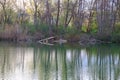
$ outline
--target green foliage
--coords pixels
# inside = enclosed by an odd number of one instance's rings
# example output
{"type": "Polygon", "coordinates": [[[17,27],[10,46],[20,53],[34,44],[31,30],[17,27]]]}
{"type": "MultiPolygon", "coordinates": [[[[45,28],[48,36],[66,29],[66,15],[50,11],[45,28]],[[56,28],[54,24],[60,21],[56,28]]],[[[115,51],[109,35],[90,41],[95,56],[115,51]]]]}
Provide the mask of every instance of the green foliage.
{"type": "Polygon", "coordinates": [[[87,26],[82,26],[82,30],[83,32],[87,32],[87,26]]]}
{"type": "MultiPolygon", "coordinates": [[[[69,27],[65,28],[64,26],[55,27],[57,26],[52,26],[52,33],[56,35],[61,36],[68,35],[73,36],[77,34],[81,34],[79,33],[81,32],[74,27],[69,27]]],[[[40,24],[36,26],[35,27],[33,23],[27,23],[26,26],[28,27],[28,31],[31,35],[37,33],[35,32],[40,32],[42,34],[46,36],[49,35],[49,27],[51,27],[45,24],[40,24]]]]}
{"type": "Polygon", "coordinates": [[[67,35],[65,34],[70,35],[74,35],[79,33],[81,32],[74,27],[69,27],[71,26],[65,27],[61,25],[58,27],[54,26],[53,28],[53,32],[58,35],[67,35]]]}
{"type": "MultiPolygon", "coordinates": [[[[96,33],[98,29],[97,24],[95,21],[90,24],[90,28],[88,29],[90,29],[90,33],[96,33]]],[[[84,25],[83,27],[82,25],[82,30],[83,32],[87,32],[88,27],[84,25]]]]}
{"type": "Polygon", "coordinates": [[[120,34],[120,22],[118,23],[116,23],[114,33],[116,34],[120,34]]]}
{"type": "Polygon", "coordinates": [[[96,22],[94,21],[91,25],[91,33],[96,33],[98,29],[96,22]]]}
{"type": "Polygon", "coordinates": [[[66,34],[72,35],[79,34],[81,32],[79,30],[74,27],[67,27],[66,32],[66,34]]]}
{"type": "Polygon", "coordinates": [[[37,31],[39,31],[46,36],[50,35],[49,34],[49,27],[51,27],[46,24],[40,24],[38,25],[37,26],[37,31]]]}
{"type": "Polygon", "coordinates": [[[68,27],[66,30],[66,31],[65,35],[64,35],[67,40],[71,42],[76,42],[80,40],[80,37],[81,31],[77,29],[74,27],[68,27]]]}
{"type": "Polygon", "coordinates": [[[120,34],[112,34],[111,41],[115,43],[119,43],[120,41],[120,34]]]}
{"type": "Polygon", "coordinates": [[[59,27],[54,26],[53,29],[54,33],[58,35],[64,35],[66,32],[66,28],[62,25],[58,26],[59,27]]]}
{"type": "Polygon", "coordinates": [[[32,35],[36,33],[37,32],[39,32],[44,35],[48,35],[49,33],[48,34],[49,30],[49,26],[45,24],[39,24],[35,26],[33,23],[29,23],[25,26],[28,27],[28,32],[32,35]]]}
{"type": "Polygon", "coordinates": [[[116,42],[116,43],[120,42],[120,22],[118,23],[116,23],[114,31],[112,35],[112,40],[111,38],[112,42],[116,42]]]}
{"type": "Polygon", "coordinates": [[[25,27],[28,27],[28,31],[32,36],[36,31],[36,29],[33,23],[29,23],[25,25],[27,26],[25,27]]]}

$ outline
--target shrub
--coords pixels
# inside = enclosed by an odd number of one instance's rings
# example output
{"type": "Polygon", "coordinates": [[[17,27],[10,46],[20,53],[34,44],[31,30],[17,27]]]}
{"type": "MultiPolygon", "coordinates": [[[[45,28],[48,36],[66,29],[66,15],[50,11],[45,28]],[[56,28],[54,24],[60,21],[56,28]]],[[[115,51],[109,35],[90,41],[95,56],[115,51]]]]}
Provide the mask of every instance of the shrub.
{"type": "Polygon", "coordinates": [[[79,34],[81,32],[79,30],[74,27],[68,27],[66,30],[66,34],[72,35],[79,34]]]}
{"type": "Polygon", "coordinates": [[[33,25],[35,24],[29,23],[25,25],[27,26],[25,27],[28,27],[28,32],[31,36],[32,35],[36,32],[36,27],[33,25]]]}
{"type": "Polygon", "coordinates": [[[82,30],[83,32],[87,32],[87,26],[82,26],[82,30]]]}
{"type": "Polygon", "coordinates": [[[119,43],[120,41],[120,34],[113,34],[111,40],[111,41],[115,43],[119,43]]]}
{"type": "Polygon", "coordinates": [[[98,29],[97,25],[94,21],[91,25],[91,33],[96,33],[98,29]]]}
{"type": "Polygon", "coordinates": [[[114,33],[120,34],[120,22],[115,24],[115,28],[114,33]]]}

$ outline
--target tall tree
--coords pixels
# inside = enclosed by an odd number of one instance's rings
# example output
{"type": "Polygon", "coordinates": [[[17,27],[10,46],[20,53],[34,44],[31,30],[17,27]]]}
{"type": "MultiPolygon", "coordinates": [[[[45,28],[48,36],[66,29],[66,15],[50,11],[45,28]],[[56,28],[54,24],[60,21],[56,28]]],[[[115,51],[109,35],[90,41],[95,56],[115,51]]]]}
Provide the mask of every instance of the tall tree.
{"type": "Polygon", "coordinates": [[[74,25],[78,30],[82,30],[81,29],[83,25],[84,20],[85,10],[84,11],[85,7],[84,0],[79,0],[77,1],[78,5],[77,3],[77,8],[75,12],[74,19],[74,25]]]}
{"type": "Polygon", "coordinates": [[[65,19],[64,26],[67,27],[68,25],[67,20],[68,22],[69,12],[70,0],[67,0],[67,4],[66,9],[65,19]]]}
{"type": "Polygon", "coordinates": [[[3,23],[5,24],[7,20],[7,16],[6,7],[7,1],[5,0],[0,0],[0,5],[2,6],[3,14],[4,17],[2,18],[4,19],[3,23]]]}
{"type": "Polygon", "coordinates": [[[37,18],[38,6],[38,0],[33,0],[34,2],[34,24],[36,27],[38,23],[37,18]]]}
{"type": "Polygon", "coordinates": [[[52,17],[51,13],[49,0],[46,0],[45,5],[46,3],[46,21],[49,27],[49,35],[51,35],[52,31],[52,27],[51,23],[52,21],[52,17]]]}
{"type": "Polygon", "coordinates": [[[57,5],[57,16],[56,23],[56,27],[58,27],[59,21],[60,9],[60,0],[58,0],[57,5]]]}

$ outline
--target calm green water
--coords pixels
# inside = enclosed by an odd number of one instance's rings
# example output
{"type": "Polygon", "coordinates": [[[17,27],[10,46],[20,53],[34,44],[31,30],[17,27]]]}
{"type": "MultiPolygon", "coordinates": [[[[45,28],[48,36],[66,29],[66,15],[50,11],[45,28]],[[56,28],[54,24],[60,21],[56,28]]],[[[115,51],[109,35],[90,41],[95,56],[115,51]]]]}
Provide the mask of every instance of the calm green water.
{"type": "Polygon", "coordinates": [[[57,46],[30,45],[27,46],[23,44],[19,45],[9,43],[0,43],[0,80],[120,80],[120,45],[99,45],[95,46],[83,47],[72,45],[55,45],[57,46]]]}

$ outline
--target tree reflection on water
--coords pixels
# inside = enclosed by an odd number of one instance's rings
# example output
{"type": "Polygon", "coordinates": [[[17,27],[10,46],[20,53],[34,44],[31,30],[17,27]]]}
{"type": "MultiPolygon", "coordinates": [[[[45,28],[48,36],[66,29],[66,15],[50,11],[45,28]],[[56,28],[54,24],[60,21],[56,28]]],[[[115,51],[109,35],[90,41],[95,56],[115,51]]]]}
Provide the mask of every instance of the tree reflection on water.
{"type": "Polygon", "coordinates": [[[92,46],[83,48],[77,47],[59,46],[21,46],[5,45],[1,45],[0,48],[0,79],[7,80],[119,80],[120,78],[120,55],[120,51],[119,46],[115,45],[108,46],[104,45],[98,46],[92,46]]]}

